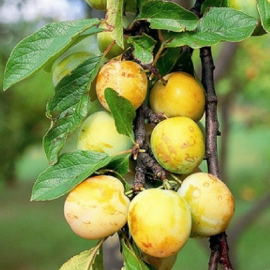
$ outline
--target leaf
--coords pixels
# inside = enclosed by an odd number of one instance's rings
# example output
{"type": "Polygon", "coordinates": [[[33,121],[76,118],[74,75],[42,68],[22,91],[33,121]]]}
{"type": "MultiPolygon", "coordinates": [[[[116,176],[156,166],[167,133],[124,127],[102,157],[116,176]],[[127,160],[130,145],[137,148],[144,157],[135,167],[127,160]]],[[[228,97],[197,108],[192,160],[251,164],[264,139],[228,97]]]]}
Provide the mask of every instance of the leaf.
{"type": "Polygon", "coordinates": [[[270,4],[269,0],[268,1],[264,0],[257,0],[258,4],[258,8],[262,23],[263,28],[268,32],[270,32],[270,4]]]}
{"type": "Polygon", "coordinates": [[[225,7],[227,4],[227,0],[218,0],[220,1],[212,0],[208,0],[204,1],[201,7],[201,13],[203,14],[206,10],[207,9],[210,7],[225,7]]]}
{"type": "Polygon", "coordinates": [[[135,14],[137,11],[137,0],[124,0],[124,5],[125,11],[127,11],[131,12],[135,14]]]}
{"type": "Polygon", "coordinates": [[[209,9],[209,10],[205,15],[200,21],[198,28],[194,32],[174,33],[169,33],[167,37],[167,47],[177,47],[187,45],[193,48],[200,48],[206,46],[211,46],[221,41],[238,42],[243,40],[249,37],[252,33],[255,28],[257,23],[256,19],[246,14],[230,8],[220,8],[214,7],[209,9]]]}
{"type": "Polygon", "coordinates": [[[124,240],[121,240],[122,249],[124,261],[124,265],[126,270],[150,270],[150,269],[138,255],[132,250],[127,246],[124,240]]]}
{"type": "Polygon", "coordinates": [[[123,176],[128,172],[129,168],[129,164],[130,156],[132,154],[128,154],[124,155],[118,156],[113,157],[112,161],[106,166],[107,169],[111,169],[117,172],[123,176]]]}
{"type": "Polygon", "coordinates": [[[154,1],[149,1],[143,5],[141,12],[135,20],[146,20],[150,22],[151,28],[156,29],[161,29],[168,30],[176,32],[182,32],[188,30],[190,31],[196,29],[199,20],[197,16],[191,12],[172,2],[154,1]]]}
{"type": "Polygon", "coordinates": [[[140,11],[141,11],[143,6],[149,1],[147,0],[137,0],[138,3],[137,4],[140,11]]]}
{"type": "Polygon", "coordinates": [[[179,56],[175,65],[176,70],[180,70],[190,74],[194,76],[194,67],[192,59],[192,50],[189,48],[185,48],[187,49],[183,50],[179,56]]]}
{"type": "Polygon", "coordinates": [[[107,165],[111,161],[111,157],[103,153],[88,151],[77,150],[72,152],[61,155],[57,164],[53,165],[49,167],[44,171],[40,174],[33,187],[32,193],[31,200],[41,201],[42,200],[50,200],[55,199],[65,194],[71,190],[80,183],[97,170],[107,165]]]}
{"type": "Polygon", "coordinates": [[[80,35],[89,29],[88,35],[86,37],[100,31],[102,31],[95,26],[99,23],[99,19],[85,19],[76,21],[54,22],[46,25],[33,34],[19,42],[12,51],[7,63],[4,76],[4,90],[8,89],[12,85],[28,77],[45,66],[50,64],[66,50],[75,44],[80,40],[80,35]]]}
{"type": "Polygon", "coordinates": [[[161,75],[164,76],[170,72],[175,65],[180,55],[181,48],[168,48],[164,50],[161,56],[158,60],[156,66],[156,67],[161,75]]]}
{"type": "Polygon", "coordinates": [[[65,264],[63,264],[59,270],[102,270],[103,268],[103,255],[101,243],[102,245],[103,241],[101,239],[102,243],[100,242],[93,248],[89,250],[86,250],[68,260],[65,264]]]}
{"type": "Polygon", "coordinates": [[[134,140],[133,126],[133,121],[136,115],[135,110],[133,106],[130,101],[124,98],[125,97],[118,96],[118,93],[112,89],[108,88],[106,89],[105,90],[105,97],[106,101],[115,120],[116,127],[118,132],[121,134],[128,136],[133,140],[134,140]]]}
{"type": "Polygon", "coordinates": [[[143,64],[149,64],[153,62],[153,51],[156,41],[151,37],[144,33],[140,36],[138,36],[130,37],[128,40],[129,43],[133,45],[134,49],[133,56],[143,64]]]}
{"type": "Polygon", "coordinates": [[[123,0],[107,0],[107,6],[106,19],[106,23],[107,29],[108,29],[112,31],[111,35],[112,37],[121,48],[124,48],[123,28],[122,22],[123,6],[123,0]]]}
{"type": "Polygon", "coordinates": [[[71,74],[63,78],[56,87],[55,92],[55,96],[47,103],[47,115],[51,118],[53,117],[51,126],[49,130],[45,135],[43,139],[43,145],[48,160],[50,164],[55,164],[62,149],[68,137],[68,135],[78,127],[88,114],[90,106],[90,100],[88,94],[88,90],[92,82],[96,76],[99,69],[100,62],[102,58],[99,55],[88,59],[71,72],[71,74]]]}

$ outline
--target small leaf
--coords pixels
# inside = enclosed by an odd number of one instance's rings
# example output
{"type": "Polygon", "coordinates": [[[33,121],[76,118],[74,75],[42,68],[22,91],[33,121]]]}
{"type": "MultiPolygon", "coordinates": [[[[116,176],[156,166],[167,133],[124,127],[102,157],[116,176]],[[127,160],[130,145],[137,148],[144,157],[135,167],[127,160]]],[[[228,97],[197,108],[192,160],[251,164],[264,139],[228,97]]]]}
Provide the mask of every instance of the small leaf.
{"type": "Polygon", "coordinates": [[[63,264],[59,270],[102,270],[103,268],[103,255],[101,243],[99,242],[95,247],[89,250],[86,250],[77,255],[74,256],[70,259],[64,264],[63,264]]]}
{"type": "Polygon", "coordinates": [[[100,31],[102,31],[95,26],[99,23],[99,19],[87,19],[83,20],[60,22],[54,22],[46,25],[33,34],[26,38],[16,45],[11,54],[6,66],[4,77],[4,90],[8,89],[12,85],[26,78],[47,65],[49,65],[66,50],[80,40],[80,35],[91,28],[91,30],[85,37],[100,31]]]}
{"type": "Polygon", "coordinates": [[[262,23],[263,28],[268,32],[270,32],[270,1],[262,0],[257,0],[258,4],[258,8],[260,15],[262,23]]]}
{"type": "Polygon", "coordinates": [[[194,49],[199,48],[206,46],[211,46],[218,43],[222,41],[237,42],[241,41],[247,38],[251,35],[255,28],[257,23],[256,19],[246,14],[230,8],[220,8],[214,7],[209,9],[209,10],[201,20],[199,25],[197,29],[193,33],[193,31],[181,33],[169,33],[167,37],[167,47],[177,47],[187,45],[194,49]]]}
{"type": "Polygon", "coordinates": [[[135,20],[146,20],[150,22],[151,28],[156,29],[161,29],[168,30],[176,32],[180,32],[188,30],[190,31],[196,28],[199,20],[197,16],[193,13],[172,2],[154,1],[149,1],[143,5],[141,12],[135,20]]]}
{"type": "Polygon", "coordinates": [[[111,169],[117,172],[123,176],[128,172],[129,168],[129,164],[130,156],[132,154],[125,154],[127,155],[122,155],[113,157],[112,161],[106,166],[107,169],[111,169]]]}
{"type": "Polygon", "coordinates": [[[124,265],[126,270],[150,270],[150,269],[138,255],[131,249],[127,246],[124,240],[122,240],[121,243],[123,251],[124,265]]]}
{"type": "Polygon", "coordinates": [[[156,42],[153,38],[149,36],[144,33],[143,35],[139,36],[130,37],[128,41],[128,42],[132,44],[134,48],[134,52],[133,53],[134,57],[138,60],[143,64],[149,64],[153,62],[153,50],[156,42]]]}
{"type": "Polygon", "coordinates": [[[57,164],[49,167],[39,175],[39,176],[33,187],[31,200],[41,201],[42,200],[50,200],[55,199],[65,194],[71,190],[80,183],[97,170],[105,166],[110,162],[112,158],[105,154],[96,152],[76,150],[72,152],[61,155],[57,164]]]}
{"type": "Polygon", "coordinates": [[[162,76],[164,76],[170,72],[175,65],[180,55],[181,48],[167,48],[162,52],[162,56],[158,59],[156,66],[162,76]]]}
{"type": "Polygon", "coordinates": [[[56,90],[55,96],[47,103],[47,114],[50,118],[53,117],[51,127],[44,137],[43,142],[44,149],[48,160],[50,164],[55,164],[62,149],[70,133],[72,132],[78,127],[88,114],[90,107],[90,101],[88,91],[91,83],[96,76],[99,69],[101,58],[100,56],[95,56],[87,60],[80,65],[67,76],[62,79],[56,87],[55,92],[56,90]]]}
{"type": "Polygon", "coordinates": [[[105,91],[105,97],[106,101],[115,120],[116,127],[118,132],[121,134],[128,136],[133,140],[134,136],[133,131],[133,121],[136,115],[135,110],[133,106],[130,101],[124,98],[125,97],[118,96],[118,93],[112,89],[108,88],[105,91]]]}

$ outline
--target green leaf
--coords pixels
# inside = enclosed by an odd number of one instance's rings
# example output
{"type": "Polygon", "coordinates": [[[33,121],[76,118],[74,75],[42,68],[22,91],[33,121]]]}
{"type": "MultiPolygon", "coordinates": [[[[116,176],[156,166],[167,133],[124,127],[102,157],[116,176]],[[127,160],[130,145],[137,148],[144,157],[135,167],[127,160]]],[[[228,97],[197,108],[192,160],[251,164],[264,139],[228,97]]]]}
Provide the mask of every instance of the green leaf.
{"type": "Polygon", "coordinates": [[[137,11],[137,0],[124,0],[124,5],[125,11],[127,11],[131,12],[135,14],[137,11]]]}
{"type": "Polygon", "coordinates": [[[110,162],[112,158],[106,154],[97,152],[76,150],[72,152],[61,155],[57,164],[49,167],[44,171],[40,174],[33,187],[32,193],[31,200],[41,201],[42,200],[50,200],[55,199],[65,194],[71,190],[80,183],[97,170],[105,166],[110,162]]]}
{"type": "Polygon", "coordinates": [[[99,242],[96,247],[93,248],[89,250],[86,250],[68,260],[65,264],[63,264],[59,270],[102,270],[103,268],[103,256],[102,247],[99,242]]]}
{"type": "Polygon", "coordinates": [[[107,169],[111,169],[117,172],[123,176],[128,172],[129,168],[129,163],[131,154],[127,154],[125,155],[117,156],[113,157],[112,161],[106,166],[107,169]]]}
{"type": "Polygon", "coordinates": [[[206,10],[207,9],[211,7],[226,7],[227,5],[227,0],[218,0],[220,1],[212,0],[208,0],[204,1],[201,7],[201,13],[203,14],[206,10]]]}
{"type": "Polygon", "coordinates": [[[126,270],[150,270],[150,269],[138,255],[131,249],[127,246],[124,240],[121,241],[121,242],[124,261],[124,265],[126,270]]]}
{"type": "Polygon", "coordinates": [[[121,134],[128,136],[133,140],[134,136],[133,129],[133,121],[136,115],[135,110],[133,106],[130,101],[124,98],[125,97],[118,96],[118,93],[112,89],[108,88],[105,91],[105,97],[106,101],[115,120],[116,127],[118,132],[121,134]]]}
{"type": "Polygon", "coordinates": [[[123,28],[122,22],[123,8],[123,0],[107,0],[106,25],[108,29],[112,31],[111,35],[112,37],[121,48],[124,48],[123,28]]]}
{"type": "Polygon", "coordinates": [[[88,93],[91,83],[97,75],[102,58],[99,55],[88,59],[71,72],[71,74],[63,78],[56,87],[55,91],[55,96],[47,103],[47,114],[49,118],[52,118],[51,126],[49,130],[45,135],[43,139],[43,145],[48,160],[50,164],[55,164],[62,149],[70,133],[72,132],[78,127],[88,114],[90,107],[90,101],[88,93]]]}
{"type": "Polygon", "coordinates": [[[175,65],[176,70],[180,70],[190,74],[194,76],[194,67],[192,59],[192,50],[189,48],[185,48],[179,56],[175,65]]]}
{"type": "Polygon", "coordinates": [[[163,76],[167,75],[172,69],[175,65],[180,55],[181,48],[168,48],[163,51],[161,56],[158,60],[156,66],[159,71],[159,73],[163,76]]]}
{"type": "Polygon", "coordinates": [[[149,0],[138,0],[138,4],[137,5],[140,11],[141,11],[143,7],[149,0]]]}
{"type": "Polygon", "coordinates": [[[154,1],[149,1],[143,5],[141,12],[135,20],[146,20],[150,22],[151,28],[156,29],[161,29],[168,30],[176,32],[182,32],[187,30],[189,31],[194,30],[197,26],[199,20],[197,16],[191,12],[172,2],[154,1]]]}
{"type": "Polygon", "coordinates": [[[256,19],[246,14],[230,8],[220,8],[214,7],[209,9],[209,10],[205,15],[200,21],[198,28],[194,32],[174,33],[169,33],[167,37],[167,47],[177,47],[187,45],[193,48],[200,48],[206,46],[211,46],[218,43],[222,41],[237,42],[241,41],[249,37],[252,33],[255,28],[257,23],[256,19]]]}
{"type": "Polygon", "coordinates": [[[132,44],[134,48],[134,52],[133,53],[134,57],[138,60],[143,64],[149,64],[153,62],[153,50],[155,46],[156,42],[153,38],[144,33],[140,36],[129,37],[128,42],[132,44]]]}
{"type": "Polygon", "coordinates": [[[12,85],[26,78],[47,65],[49,65],[66,50],[75,44],[80,40],[80,36],[88,29],[88,35],[83,36],[86,37],[100,31],[102,31],[95,26],[99,23],[99,19],[86,19],[84,20],[58,22],[54,22],[46,25],[33,34],[26,38],[16,45],[11,54],[6,66],[4,77],[4,90],[8,89],[12,85]]]}
{"type": "Polygon", "coordinates": [[[258,4],[258,8],[260,15],[262,23],[263,28],[268,32],[270,32],[270,4],[269,0],[268,1],[264,0],[257,0],[258,4]]]}

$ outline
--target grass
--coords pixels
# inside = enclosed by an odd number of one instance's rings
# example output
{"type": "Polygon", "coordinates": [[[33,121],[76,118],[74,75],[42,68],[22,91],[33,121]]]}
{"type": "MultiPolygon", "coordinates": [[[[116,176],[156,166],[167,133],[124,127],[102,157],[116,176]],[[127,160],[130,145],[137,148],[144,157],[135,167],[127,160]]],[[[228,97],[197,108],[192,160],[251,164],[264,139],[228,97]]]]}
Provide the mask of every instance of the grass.
{"type": "MultiPolygon", "coordinates": [[[[5,188],[4,192],[0,193],[0,228],[1,232],[0,241],[1,250],[0,257],[0,269],[7,270],[52,270],[57,269],[72,256],[92,247],[94,242],[82,239],[73,234],[64,219],[63,212],[64,198],[48,202],[30,202],[31,188],[37,176],[46,166],[43,154],[38,148],[32,146],[17,164],[18,182],[13,188],[5,188]]],[[[230,178],[229,185],[236,199],[236,214],[230,226],[234,226],[236,220],[244,214],[269,188],[270,184],[268,180],[269,170],[268,162],[270,155],[270,150],[266,145],[269,140],[270,131],[268,127],[250,129],[234,125],[232,135],[229,142],[229,151],[230,155],[229,166],[230,178]]],[[[250,222],[249,226],[240,236],[235,250],[231,250],[236,256],[237,270],[268,270],[270,265],[269,248],[270,236],[269,232],[270,216],[269,206],[258,219],[250,222]]],[[[209,254],[209,249],[201,246],[208,246],[207,240],[190,239],[179,254],[174,270],[182,269],[187,270],[207,269],[209,254]]]]}

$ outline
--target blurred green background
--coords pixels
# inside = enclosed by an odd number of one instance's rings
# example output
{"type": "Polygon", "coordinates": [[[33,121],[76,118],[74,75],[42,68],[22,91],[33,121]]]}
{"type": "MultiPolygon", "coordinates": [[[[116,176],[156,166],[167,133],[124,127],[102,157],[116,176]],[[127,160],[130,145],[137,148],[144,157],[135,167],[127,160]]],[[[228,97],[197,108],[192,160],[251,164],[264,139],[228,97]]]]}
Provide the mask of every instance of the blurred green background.
{"type": "MultiPolygon", "coordinates": [[[[216,88],[219,100],[219,111],[220,129],[223,136],[219,137],[220,162],[223,178],[233,192],[236,202],[236,213],[227,232],[230,249],[230,257],[237,270],[265,270],[270,268],[269,246],[270,238],[270,149],[269,145],[270,129],[270,34],[259,37],[254,37],[238,44],[221,44],[213,48],[216,66],[216,88]]],[[[30,202],[31,189],[39,173],[48,166],[42,148],[42,138],[51,123],[45,117],[45,104],[53,95],[51,74],[41,70],[39,73],[14,86],[6,92],[0,91],[0,248],[0,270],[50,270],[57,269],[71,257],[90,247],[95,243],[80,238],[73,234],[64,220],[63,213],[64,198],[48,202],[30,202]]],[[[71,19],[89,16],[102,16],[102,14],[95,14],[81,1],[61,0],[55,5],[49,1],[40,1],[39,6],[30,0],[23,1],[0,1],[0,83],[1,89],[5,64],[10,53],[15,44],[41,26],[53,20],[71,19]],[[11,15],[11,5],[17,11],[11,15]]],[[[207,239],[190,239],[184,248],[179,253],[175,270],[182,269],[188,270],[207,269],[209,252],[207,239]]],[[[194,62],[199,63],[198,52],[194,52],[194,62]]],[[[94,44],[83,44],[89,48],[94,44]]],[[[202,170],[206,169],[203,163],[202,170]]],[[[110,267],[106,270],[115,270],[110,267]]]]}

